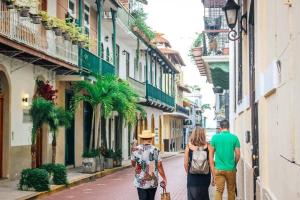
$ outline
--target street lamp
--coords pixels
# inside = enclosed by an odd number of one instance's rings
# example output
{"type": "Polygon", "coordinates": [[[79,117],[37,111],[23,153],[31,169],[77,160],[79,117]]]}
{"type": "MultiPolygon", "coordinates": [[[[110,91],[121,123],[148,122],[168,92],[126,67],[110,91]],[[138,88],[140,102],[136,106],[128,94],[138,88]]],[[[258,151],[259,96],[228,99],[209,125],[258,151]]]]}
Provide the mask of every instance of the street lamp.
{"type": "Polygon", "coordinates": [[[225,13],[225,15],[228,27],[230,28],[228,35],[229,40],[234,41],[239,39],[241,35],[241,34],[243,30],[246,34],[247,32],[247,15],[245,14],[242,16],[240,20],[241,30],[239,30],[239,33],[234,29],[236,25],[238,18],[238,14],[240,7],[235,1],[236,0],[228,0],[226,4],[222,9],[225,13]]]}

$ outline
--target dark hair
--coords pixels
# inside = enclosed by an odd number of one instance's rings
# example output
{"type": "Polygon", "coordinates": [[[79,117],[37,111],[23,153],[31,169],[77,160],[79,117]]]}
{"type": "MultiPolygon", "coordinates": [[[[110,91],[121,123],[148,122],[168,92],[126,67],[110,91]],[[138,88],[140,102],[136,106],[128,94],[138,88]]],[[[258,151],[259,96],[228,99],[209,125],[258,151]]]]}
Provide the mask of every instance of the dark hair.
{"type": "Polygon", "coordinates": [[[223,129],[228,129],[229,127],[229,121],[227,120],[222,120],[220,123],[220,127],[223,129]]]}

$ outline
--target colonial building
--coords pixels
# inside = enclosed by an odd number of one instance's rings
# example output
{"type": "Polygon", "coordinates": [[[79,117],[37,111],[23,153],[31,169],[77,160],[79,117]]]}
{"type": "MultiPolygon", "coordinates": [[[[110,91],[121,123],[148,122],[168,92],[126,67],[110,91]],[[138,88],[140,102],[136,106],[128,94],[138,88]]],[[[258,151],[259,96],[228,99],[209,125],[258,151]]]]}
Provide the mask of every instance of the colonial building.
{"type": "Polygon", "coordinates": [[[224,119],[229,119],[229,50],[229,41],[227,37],[228,30],[224,13],[221,8],[226,4],[226,0],[203,0],[204,14],[204,31],[200,33],[194,42],[192,50],[192,55],[199,70],[201,75],[207,77],[207,81],[213,84],[216,101],[215,108],[215,112],[217,124],[216,126],[219,126],[219,122],[224,119]]]}
{"type": "Polygon", "coordinates": [[[236,41],[231,43],[230,63],[230,98],[232,131],[238,135],[241,143],[241,161],[238,168],[238,196],[243,200],[262,199],[276,200],[287,199],[299,199],[300,153],[300,133],[297,127],[299,116],[297,115],[300,108],[298,102],[299,96],[300,74],[297,59],[300,55],[298,49],[300,44],[299,35],[300,30],[298,18],[300,11],[300,1],[277,1],[267,0],[263,1],[253,0],[240,0],[236,2],[240,5],[236,27],[237,35],[231,38],[236,41]]]}

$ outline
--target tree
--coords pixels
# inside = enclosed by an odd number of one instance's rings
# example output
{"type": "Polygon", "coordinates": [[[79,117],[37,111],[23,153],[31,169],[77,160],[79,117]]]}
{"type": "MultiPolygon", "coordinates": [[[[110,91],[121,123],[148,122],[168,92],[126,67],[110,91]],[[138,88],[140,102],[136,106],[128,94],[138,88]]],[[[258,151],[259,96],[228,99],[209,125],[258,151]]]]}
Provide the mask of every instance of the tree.
{"type": "Polygon", "coordinates": [[[30,114],[32,119],[33,127],[32,125],[31,138],[31,156],[32,162],[31,164],[32,168],[36,168],[36,141],[37,135],[42,133],[42,127],[44,123],[48,123],[49,118],[54,106],[55,105],[51,102],[41,97],[36,97],[38,98],[33,99],[32,105],[29,111],[30,114]]]}
{"type": "Polygon", "coordinates": [[[74,110],[78,107],[79,103],[83,101],[88,103],[92,106],[93,110],[92,114],[91,135],[89,149],[92,150],[95,144],[94,137],[96,140],[96,148],[100,148],[101,130],[100,126],[101,124],[101,115],[106,119],[110,116],[113,110],[117,111],[128,123],[134,123],[136,119],[136,112],[141,109],[137,105],[138,95],[132,90],[127,82],[119,80],[114,76],[103,76],[95,75],[95,82],[82,81],[77,83],[74,87],[74,110]]]}
{"type": "Polygon", "coordinates": [[[58,128],[63,126],[66,128],[70,127],[71,125],[71,121],[73,117],[72,113],[68,111],[65,111],[65,109],[61,107],[53,106],[52,110],[49,115],[48,122],[50,129],[50,130],[52,133],[52,163],[55,164],[56,160],[56,141],[58,130],[58,128]]]}

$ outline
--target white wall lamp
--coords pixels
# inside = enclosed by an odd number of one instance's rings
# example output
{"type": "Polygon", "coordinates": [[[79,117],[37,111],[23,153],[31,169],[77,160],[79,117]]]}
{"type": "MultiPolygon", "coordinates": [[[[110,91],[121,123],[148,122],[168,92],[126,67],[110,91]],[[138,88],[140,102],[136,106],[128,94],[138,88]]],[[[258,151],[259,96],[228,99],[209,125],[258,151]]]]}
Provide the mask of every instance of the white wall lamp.
{"type": "Polygon", "coordinates": [[[22,105],[25,109],[26,108],[29,106],[29,94],[27,93],[23,95],[22,98],[22,105]]]}

